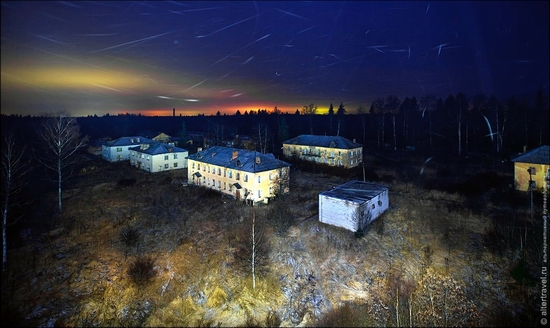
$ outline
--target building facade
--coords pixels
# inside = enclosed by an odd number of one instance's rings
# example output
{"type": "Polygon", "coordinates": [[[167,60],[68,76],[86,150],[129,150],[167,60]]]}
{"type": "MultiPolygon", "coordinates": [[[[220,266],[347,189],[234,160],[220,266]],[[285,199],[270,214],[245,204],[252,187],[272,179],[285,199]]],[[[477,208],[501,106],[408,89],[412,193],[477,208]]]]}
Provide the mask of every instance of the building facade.
{"type": "Polygon", "coordinates": [[[340,166],[346,168],[350,168],[355,167],[361,164],[363,156],[362,145],[339,136],[303,135],[301,135],[283,142],[283,153],[286,158],[296,157],[303,160],[335,166],[340,166]]]}
{"type": "Polygon", "coordinates": [[[258,152],[219,146],[215,146],[188,156],[188,183],[213,189],[237,199],[251,204],[266,202],[277,195],[289,192],[290,164],[277,159],[271,154],[262,154],[258,152]]]}
{"type": "Polygon", "coordinates": [[[545,176],[550,176],[550,146],[544,145],[520,155],[511,160],[514,162],[514,182],[516,190],[525,191],[529,191],[529,181],[532,181],[533,190],[541,190],[546,187],[545,176]]]}
{"type": "Polygon", "coordinates": [[[389,201],[388,188],[382,185],[353,180],[329,190],[323,192],[319,194],[319,221],[328,224],[344,228],[354,232],[361,231],[389,208],[389,201]]]}
{"type": "Polygon", "coordinates": [[[113,140],[109,141],[102,145],[102,150],[101,154],[103,159],[112,162],[127,161],[130,157],[130,148],[146,144],[151,144],[156,142],[151,139],[146,138],[139,136],[134,136],[130,137],[123,137],[113,140]]]}
{"type": "Polygon", "coordinates": [[[142,170],[153,173],[158,172],[182,169],[187,168],[187,161],[188,151],[184,149],[168,144],[158,142],[151,144],[142,144],[142,145],[130,148],[130,164],[135,167],[142,170]]]}

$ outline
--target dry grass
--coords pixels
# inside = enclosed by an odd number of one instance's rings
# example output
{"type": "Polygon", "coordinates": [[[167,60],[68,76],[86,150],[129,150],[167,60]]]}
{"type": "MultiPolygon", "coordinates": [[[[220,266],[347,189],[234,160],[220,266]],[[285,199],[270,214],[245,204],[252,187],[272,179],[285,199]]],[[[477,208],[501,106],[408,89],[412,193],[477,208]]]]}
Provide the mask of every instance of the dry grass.
{"type": "Polygon", "coordinates": [[[511,308],[521,306],[522,299],[511,299],[505,290],[514,257],[506,253],[500,256],[483,247],[482,239],[494,223],[484,213],[476,213],[460,205],[466,201],[463,196],[418,188],[414,182],[395,183],[399,174],[388,168],[377,171],[377,176],[386,176],[390,189],[390,210],[369,227],[362,238],[356,238],[352,232],[322,224],[314,219],[300,222],[316,213],[319,193],[345,181],[341,179],[297,172],[291,194],[268,205],[256,208],[257,218],[277,233],[269,233],[269,271],[257,279],[257,287],[253,290],[250,275],[238,269],[235,260],[236,246],[252,209],[194,187],[174,188],[170,183],[176,176],[166,175],[153,176],[126,168],[124,179],[136,179],[135,185],[123,189],[116,187],[116,173],[95,170],[106,179],[87,183],[92,188],[81,188],[65,203],[65,210],[57,225],[25,247],[10,251],[10,274],[2,279],[12,288],[3,290],[3,298],[12,300],[3,308],[20,314],[20,321],[28,325],[45,325],[49,322],[69,326],[245,326],[350,325],[354,322],[369,326],[415,325],[483,326],[491,323],[496,314],[494,299],[511,308]],[[134,259],[148,257],[156,276],[138,288],[128,273],[134,259]],[[270,209],[280,205],[291,219],[282,226],[273,222],[274,213],[270,209]]]}

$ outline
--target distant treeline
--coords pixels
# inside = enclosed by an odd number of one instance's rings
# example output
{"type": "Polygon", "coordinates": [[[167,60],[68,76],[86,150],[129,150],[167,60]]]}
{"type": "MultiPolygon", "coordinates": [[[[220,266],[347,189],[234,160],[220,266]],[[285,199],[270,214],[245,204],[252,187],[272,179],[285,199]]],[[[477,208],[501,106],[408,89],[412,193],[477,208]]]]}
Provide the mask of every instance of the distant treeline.
{"type": "MultiPolygon", "coordinates": [[[[420,99],[408,98],[401,100],[394,96],[376,99],[370,108],[344,108],[343,103],[328,114],[316,115],[314,104],[305,105],[303,109],[297,109],[295,113],[281,113],[276,107],[272,110],[261,109],[228,115],[218,113],[214,115],[149,117],[140,115],[92,116],[77,118],[82,135],[88,135],[91,139],[109,137],[113,139],[124,136],[149,134],[153,136],[161,132],[179,138],[184,127],[187,134],[200,134],[208,139],[208,145],[220,145],[239,136],[255,139],[259,151],[280,154],[283,141],[301,134],[330,135],[339,135],[364,145],[367,150],[383,149],[400,151],[441,152],[451,155],[462,156],[472,153],[490,154],[505,159],[511,154],[549,143],[549,128],[550,118],[547,98],[540,89],[534,98],[512,97],[504,101],[479,95],[469,98],[462,94],[450,95],[445,99],[426,96],[420,99]]],[[[33,138],[34,126],[44,118],[38,117],[8,116],[2,115],[2,132],[15,128],[27,138],[33,138]]]]}

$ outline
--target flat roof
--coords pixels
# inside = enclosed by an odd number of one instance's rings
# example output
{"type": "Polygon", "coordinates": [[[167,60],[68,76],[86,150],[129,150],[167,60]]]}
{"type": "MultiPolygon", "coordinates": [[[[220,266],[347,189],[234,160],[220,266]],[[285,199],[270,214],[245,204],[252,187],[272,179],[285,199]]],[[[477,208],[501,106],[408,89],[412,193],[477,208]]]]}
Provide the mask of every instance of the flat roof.
{"type": "Polygon", "coordinates": [[[384,192],[389,188],[383,185],[356,180],[352,180],[344,184],[335,187],[331,189],[320,193],[320,195],[328,197],[340,199],[356,203],[363,203],[368,201],[384,192]]]}

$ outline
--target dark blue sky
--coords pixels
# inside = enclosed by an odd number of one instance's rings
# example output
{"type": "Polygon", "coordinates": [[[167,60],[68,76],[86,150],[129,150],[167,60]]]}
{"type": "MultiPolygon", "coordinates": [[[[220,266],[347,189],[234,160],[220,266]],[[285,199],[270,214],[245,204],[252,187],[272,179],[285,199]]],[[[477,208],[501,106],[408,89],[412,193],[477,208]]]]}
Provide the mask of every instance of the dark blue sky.
{"type": "Polygon", "coordinates": [[[98,2],[2,1],[1,39],[2,113],[38,115],[64,109],[77,116],[126,112],[148,115],[171,115],[174,107],[180,114],[214,113],[277,108],[291,113],[309,103],[317,105],[321,113],[332,103],[336,107],[342,102],[350,113],[360,106],[368,108],[374,99],[392,94],[401,98],[433,94],[441,98],[461,92],[469,96],[479,93],[505,98],[525,93],[534,94],[541,86],[548,96],[549,65],[548,1],[498,2],[419,2],[357,2],[294,2],[235,1],[221,2],[98,2]]]}

